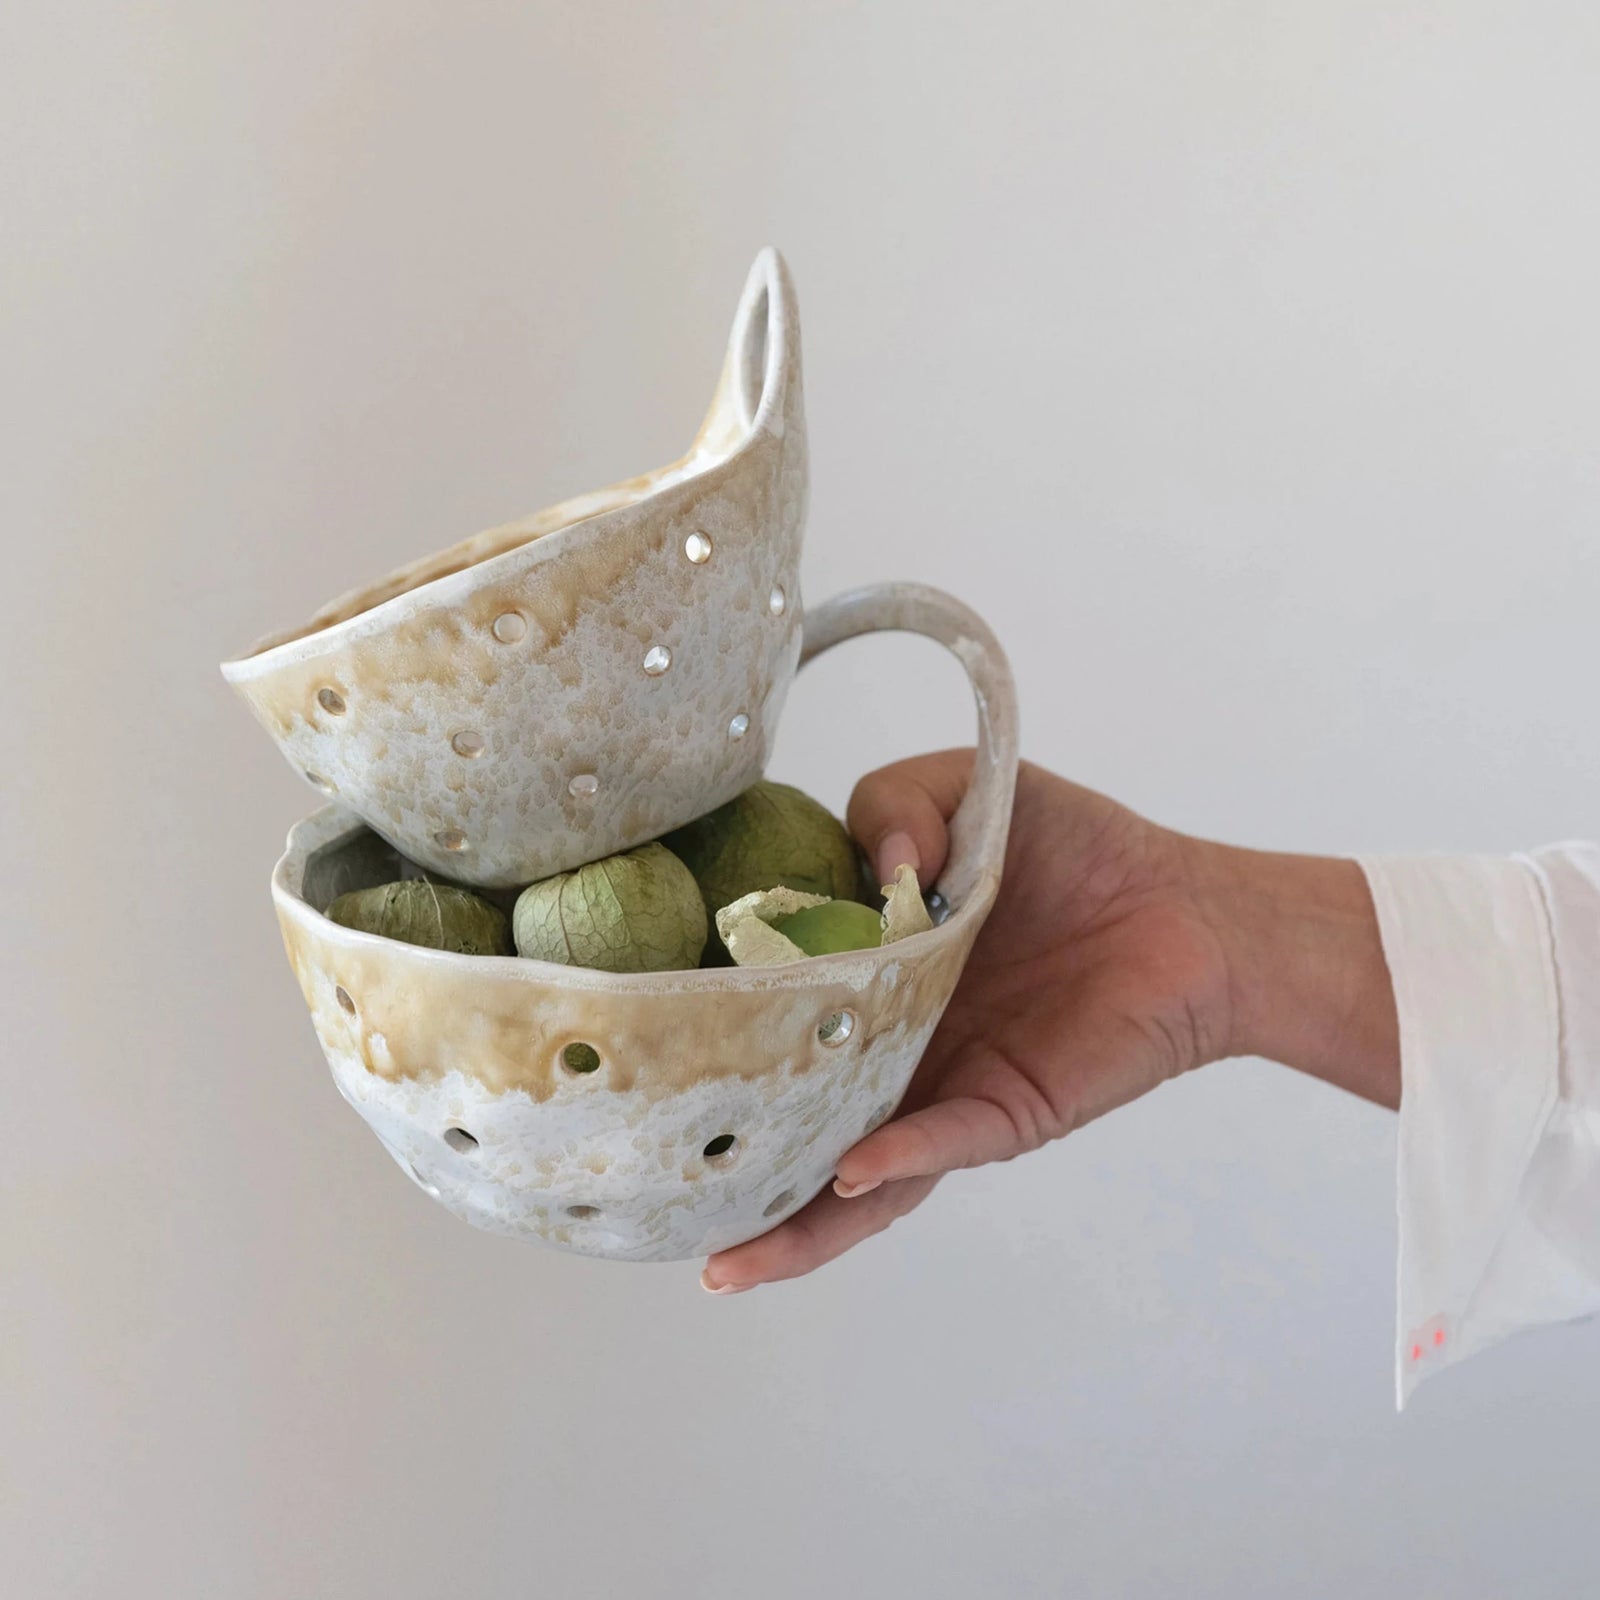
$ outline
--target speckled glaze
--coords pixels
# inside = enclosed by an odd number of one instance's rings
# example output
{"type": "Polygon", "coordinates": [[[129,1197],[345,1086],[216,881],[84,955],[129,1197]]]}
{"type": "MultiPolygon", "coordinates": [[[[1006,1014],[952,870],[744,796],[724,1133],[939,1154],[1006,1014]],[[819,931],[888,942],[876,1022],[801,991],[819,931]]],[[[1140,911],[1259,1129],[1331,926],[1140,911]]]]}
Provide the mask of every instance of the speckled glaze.
{"type": "Polygon", "coordinates": [[[799,570],[808,474],[797,318],[793,289],[781,257],[767,249],[754,263],[736,316],[721,383],[691,452],[673,465],[483,534],[324,607],[305,627],[268,639],[222,669],[296,770],[423,867],[486,888],[520,885],[649,840],[710,810],[760,778],[801,645],[799,570]]]}
{"type": "Polygon", "coordinates": [[[340,892],[397,875],[394,853],[340,807],[328,806],[295,827],[273,877],[273,893],[287,949],[337,1085],[405,1171],[452,1212],[479,1227],[592,1255],[649,1262],[697,1256],[752,1238],[800,1207],[828,1181],[842,1152],[894,1111],[953,989],[999,885],[1017,766],[1015,694],[1002,652],[984,623],[954,599],[916,585],[887,585],[835,598],[805,622],[805,659],[859,633],[882,629],[914,630],[942,641],[965,665],[978,703],[979,739],[974,781],[952,824],[952,855],[938,886],[952,910],[940,925],[883,949],[816,958],[784,966],[621,976],[508,957],[466,957],[394,943],[333,924],[321,913],[340,892]],[[576,1074],[562,1063],[566,1046],[590,1043],[601,1059],[597,1071],[576,1074]],[[736,1142],[720,1155],[714,1142],[729,1134],[736,1142]]]}

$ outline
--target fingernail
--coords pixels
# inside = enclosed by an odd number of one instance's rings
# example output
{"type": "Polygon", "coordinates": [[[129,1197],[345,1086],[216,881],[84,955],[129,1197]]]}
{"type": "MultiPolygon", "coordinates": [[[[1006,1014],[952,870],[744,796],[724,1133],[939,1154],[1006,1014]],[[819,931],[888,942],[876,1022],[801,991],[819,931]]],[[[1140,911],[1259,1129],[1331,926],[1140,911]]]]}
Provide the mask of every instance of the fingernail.
{"type": "Polygon", "coordinates": [[[903,865],[910,865],[915,871],[920,869],[920,856],[915,843],[909,834],[903,831],[896,831],[887,836],[881,843],[878,850],[878,866],[880,882],[885,885],[893,882],[898,868],[903,865]]]}
{"type": "Polygon", "coordinates": [[[702,1272],[700,1279],[701,1286],[706,1292],[717,1295],[723,1295],[741,1293],[755,1285],[724,1284],[720,1285],[711,1283],[708,1272],[702,1272]]]}
{"type": "Polygon", "coordinates": [[[842,1180],[836,1179],[833,1187],[836,1193],[843,1198],[853,1198],[867,1193],[881,1186],[883,1180],[869,1180],[855,1185],[847,1184],[842,1180]]]}

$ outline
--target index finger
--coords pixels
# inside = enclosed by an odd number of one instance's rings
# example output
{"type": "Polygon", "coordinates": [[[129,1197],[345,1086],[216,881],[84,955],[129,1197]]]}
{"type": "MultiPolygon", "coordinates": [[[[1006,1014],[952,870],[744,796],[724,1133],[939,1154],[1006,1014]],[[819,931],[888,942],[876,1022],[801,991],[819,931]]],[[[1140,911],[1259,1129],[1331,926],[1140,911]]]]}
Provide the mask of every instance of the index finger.
{"type": "Polygon", "coordinates": [[[734,1293],[768,1283],[805,1275],[882,1230],[920,1203],[938,1182],[937,1176],[918,1176],[885,1185],[861,1199],[846,1201],[827,1188],[805,1207],[768,1234],[710,1256],[700,1282],[710,1293],[734,1293]]]}
{"type": "Polygon", "coordinates": [[[972,749],[955,749],[908,758],[869,773],[857,783],[847,810],[847,824],[870,858],[883,884],[891,880],[898,865],[914,866],[925,889],[943,868],[948,850],[948,824],[970,784],[974,757],[972,749]]]}

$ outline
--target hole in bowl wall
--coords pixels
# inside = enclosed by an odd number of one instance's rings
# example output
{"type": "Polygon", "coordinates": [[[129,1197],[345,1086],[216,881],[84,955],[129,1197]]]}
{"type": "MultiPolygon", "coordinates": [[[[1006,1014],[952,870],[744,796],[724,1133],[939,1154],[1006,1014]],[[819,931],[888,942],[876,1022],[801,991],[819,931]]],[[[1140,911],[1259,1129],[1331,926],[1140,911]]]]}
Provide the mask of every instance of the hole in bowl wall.
{"type": "Polygon", "coordinates": [[[822,1021],[817,1030],[817,1037],[820,1043],[832,1049],[841,1046],[851,1038],[856,1028],[856,1019],[853,1012],[845,1009],[831,1014],[822,1021]]]}
{"type": "Polygon", "coordinates": [[[561,1065],[567,1072],[578,1075],[586,1075],[598,1070],[601,1064],[600,1054],[593,1045],[585,1041],[573,1041],[563,1048],[560,1055],[561,1065]]]}
{"type": "Polygon", "coordinates": [[[442,1137],[445,1143],[460,1154],[469,1155],[476,1153],[479,1147],[479,1140],[464,1128],[453,1126],[445,1130],[442,1137]]]}

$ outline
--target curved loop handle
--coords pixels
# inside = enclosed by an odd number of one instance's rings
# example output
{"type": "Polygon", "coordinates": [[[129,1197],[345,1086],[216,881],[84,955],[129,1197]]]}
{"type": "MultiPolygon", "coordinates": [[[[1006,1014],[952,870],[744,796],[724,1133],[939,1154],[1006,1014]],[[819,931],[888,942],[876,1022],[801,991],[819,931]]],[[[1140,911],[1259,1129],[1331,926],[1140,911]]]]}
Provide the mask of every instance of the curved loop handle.
{"type": "Polygon", "coordinates": [[[946,646],[961,662],[972,685],[979,720],[973,779],[950,824],[950,852],[938,886],[953,908],[960,908],[991,874],[997,885],[1003,866],[1019,757],[1018,715],[1015,688],[1006,657],[990,628],[968,606],[939,590],[914,583],[888,583],[845,592],[806,612],[801,665],[848,639],[875,631],[904,631],[922,634],[946,646]]]}
{"type": "Polygon", "coordinates": [[[777,400],[776,385],[792,362],[793,292],[783,263],[777,252],[769,246],[761,251],[751,268],[736,315],[729,343],[728,362],[733,400],[740,425],[746,433],[753,431],[767,402],[777,400]]]}

